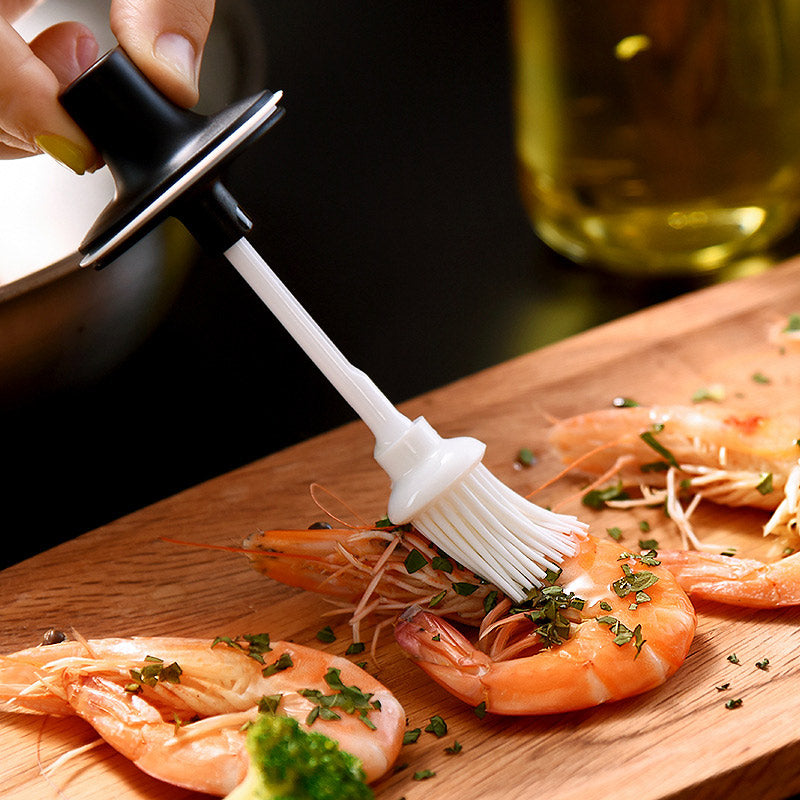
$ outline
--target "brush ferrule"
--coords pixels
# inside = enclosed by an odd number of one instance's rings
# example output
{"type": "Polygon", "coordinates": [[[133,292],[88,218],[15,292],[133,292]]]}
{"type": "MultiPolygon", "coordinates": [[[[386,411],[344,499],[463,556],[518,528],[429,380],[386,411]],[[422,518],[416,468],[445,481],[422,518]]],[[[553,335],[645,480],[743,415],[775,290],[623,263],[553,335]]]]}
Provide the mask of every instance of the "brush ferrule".
{"type": "Polygon", "coordinates": [[[375,447],[375,459],[388,474],[392,482],[392,490],[388,505],[388,516],[393,524],[403,524],[413,519],[483,460],[486,445],[471,437],[442,438],[423,417],[417,417],[406,432],[389,446],[375,447]]]}

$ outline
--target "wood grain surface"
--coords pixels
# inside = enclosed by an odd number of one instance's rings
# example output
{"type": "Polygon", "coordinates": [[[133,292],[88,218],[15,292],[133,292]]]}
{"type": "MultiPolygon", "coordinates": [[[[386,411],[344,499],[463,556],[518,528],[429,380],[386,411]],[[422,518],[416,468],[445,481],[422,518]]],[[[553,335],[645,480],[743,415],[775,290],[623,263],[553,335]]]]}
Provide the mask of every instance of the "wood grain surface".
{"type": "MultiPolygon", "coordinates": [[[[673,680],[646,695],[584,711],[537,718],[478,717],[421,673],[403,655],[387,632],[367,668],[391,688],[406,708],[410,727],[424,727],[433,713],[443,716],[450,728],[444,740],[427,733],[401,753],[399,770],[375,786],[379,799],[557,797],[561,800],[679,798],[784,798],[800,789],[800,608],[757,612],[698,602],[699,628],[688,658],[673,680]],[[458,756],[444,753],[455,738],[464,746],[458,756]],[[415,782],[414,772],[433,769],[436,777],[415,782]],[[740,708],[726,710],[725,699],[742,698],[740,708]],[[771,664],[766,672],[753,665],[766,656],[771,664]],[[739,666],[726,659],[735,651],[739,666]],[[728,681],[728,693],[715,688],[728,681]]],[[[38,643],[46,628],[74,629],[86,637],[141,635],[234,635],[261,631],[342,654],[350,641],[345,619],[322,617],[319,598],[279,585],[253,571],[242,554],[177,545],[164,538],[235,547],[256,529],[307,526],[322,516],[310,498],[309,487],[315,481],[335,492],[369,519],[383,517],[388,492],[387,479],[371,458],[372,437],[362,423],[353,423],[190,489],[1,572],[0,653],[38,643]],[[320,646],[314,635],[325,623],[334,626],[338,641],[320,646]]],[[[473,435],[489,445],[485,462],[508,485],[525,494],[556,472],[557,462],[545,443],[550,419],[608,406],[613,396],[627,395],[642,403],[687,403],[698,388],[721,383],[732,405],[758,411],[800,409],[800,355],[782,351],[769,341],[769,328],[800,308],[800,261],[793,261],[769,272],[688,295],[492,368],[409,402],[402,409],[412,417],[423,413],[442,435],[473,435]],[[520,447],[531,447],[539,459],[532,468],[520,468],[514,461],[520,447]],[[770,378],[769,384],[752,380],[756,371],[770,378]]],[[[102,743],[50,773],[46,769],[60,754],[97,738],[80,720],[0,715],[0,795],[6,800],[121,800],[201,797],[148,778],[102,743]]],[[[760,532],[764,514],[700,505],[695,522],[701,536],[758,555],[767,554],[760,532]]],[[[670,522],[658,510],[592,512],[575,499],[566,509],[580,514],[600,537],[613,524],[623,529],[623,543],[636,546],[639,519],[647,518],[662,548],[678,543],[670,522]]],[[[537,497],[543,505],[569,497],[582,486],[580,476],[568,476],[537,497]]],[[[4,536],[36,536],[43,525],[58,525],[57,511],[45,511],[44,497],[27,530],[4,531],[4,536]]]]}

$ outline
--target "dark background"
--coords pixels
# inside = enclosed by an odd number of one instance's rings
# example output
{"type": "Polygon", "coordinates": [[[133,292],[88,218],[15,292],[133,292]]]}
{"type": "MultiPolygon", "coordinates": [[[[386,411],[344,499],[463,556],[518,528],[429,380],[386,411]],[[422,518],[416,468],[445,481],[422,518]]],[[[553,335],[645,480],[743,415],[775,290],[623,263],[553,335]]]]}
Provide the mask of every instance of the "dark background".
{"type": "MultiPolygon", "coordinates": [[[[511,357],[696,287],[691,281],[640,282],[575,267],[546,248],[534,236],[518,197],[514,164],[507,11],[502,2],[273,0],[252,4],[262,30],[266,87],[284,90],[285,119],[235,163],[225,183],[256,222],[251,240],[352,362],[364,369],[395,403],[511,357]]],[[[8,474],[2,483],[4,529],[1,567],[211,477],[352,419],[353,414],[225,261],[199,253],[171,311],[134,354],[110,372],[80,386],[36,393],[3,412],[2,448],[8,474]]],[[[790,241],[777,255],[795,251],[790,241]]]]}

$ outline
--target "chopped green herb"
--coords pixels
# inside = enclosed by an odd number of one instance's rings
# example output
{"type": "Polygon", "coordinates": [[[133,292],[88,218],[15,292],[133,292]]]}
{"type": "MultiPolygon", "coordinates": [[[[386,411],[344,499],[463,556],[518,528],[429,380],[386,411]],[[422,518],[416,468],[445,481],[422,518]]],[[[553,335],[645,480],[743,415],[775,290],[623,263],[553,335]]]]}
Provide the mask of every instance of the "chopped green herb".
{"type": "Polygon", "coordinates": [[[441,641],[441,634],[438,633],[431,637],[432,642],[433,641],[437,641],[435,642],[441,641]]]}
{"type": "Polygon", "coordinates": [[[630,398],[619,396],[612,399],[612,406],[616,408],[621,408],[638,407],[640,404],[636,401],[630,398]]]}
{"type": "Polygon", "coordinates": [[[424,555],[414,547],[406,557],[404,562],[407,572],[411,574],[426,566],[428,562],[424,555]]]}
{"type": "Polygon", "coordinates": [[[487,614],[493,609],[497,602],[498,594],[498,590],[491,590],[484,599],[483,604],[483,609],[485,614],[487,614]]]}
{"type": "Polygon", "coordinates": [[[765,658],[755,663],[755,666],[759,669],[766,671],[769,666],[769,658],[765,658]]]}
{"type": "Polygon", "coordinates": [[[716,691],[722,691],[727,690],[730,686],[730,684],[731,683],[728,682],[715,686],[716,691]]]}
{"type": "Polygon", "coordinates": [[[453,564],[448,558],[440,556],[435,556],[430,562],[433,569],[449,573],[453,572],[453,564]]]}
{"type": "Polygon", "coordinates": [[[468,582],[455,582],[451,584],[453,589],[456,593],[463,596],[468,596],[474,593],[479,588],[477,584],[472,584],[468,582]]]}
{"type": "Polygon", "coordinates": [[[727,660],[731,663],[736,664],[740,664],[740,661],[738,657],[735,653],[731,653],[731,654],[727,656],[727,660]]]}
{"type": "Polygon", "coordinates": [[[442,591],[433,596],[427,605],[432,608],[440,604],[444,599],[447,593],[447,590],[442,590],[442,591]]]}
{"type": "Polygon", "coordinates": [[[293,666],[293,662],[291,656],[288,652],[284,652],[277,660],[263,669],[261,674],[265,677],[268,677],[293,666]]]}
{"type": "Polygon", "coordinates": [[[644,593],[644,590],[655,584],[658,580],[658,576],[650,572],[645,571],[635,572],[626,564],[621,565],[623,573],[623,577],[612,583],[612,587],[617,595],[622,598],[626,597],[629,593],[644,593]]]}
{"type": "Polygon", "coordinates": [[[420,781],[429,779],[436,776],[436,772],[429,769],[418,771],[413,774],[413,779],[416,781],[420,781]]]}
{"type": "Polygon", "coordinates": [[[275,713],[282,697],[282,694],[274,694],[272,695],[266,695],[262,697],[258,704],[258,709],[260,713],[275,713]]]}
{"type": "Polygon", "coordinates": [[[726,709],[733,709],[741,707],[744,701],[740,698],[736,699],[733,699],[726,701],[725,706],[726,709]]]}
{"type": "Polygon", "coordinates": [[[587,506],[594,509],[600,509],[604,507],[607,502],[615,500],[625,500],[629,499],[628,493],[624,490],[622,482],[619,481],[615,484],[606,488],[592,490],[586,493],[582,499],[582,503],[587,506]]]}
{"type": "Polygon", "coordinates": [[[670,466],[666,461],[656,461],[654,462],[648,462],[640,465],[639,469],[641,473],[664,472],[669,470],[670,466]]]}
{"type": "Polygon", "coordinates": [[[325,643],[331,643],[335,641],[337,637],[334,632],[330,626],[326,626],[320,630],[316,633],[316,637],[320,642],[325,643]]]}
{"type": "Polygon", "coordinates": [[[373,528],[380,529],[390,528],[402,532],[410,532],[413,527],[410,523],[400,525],[396,525],[391,522],[387,516],[375,522],[373,528]]]}
{"type": "Polygon", "coordinates": [[[773,477],[772,473],[763,473],[759,482],[756,487],[757,491],[762,495],[767,495],[773,491],[773,477]]]}
{"type": "Polygon", "coordinates": [[[694,392],[691,398],[692,403],[697,403],[706,401],[717,402],[722,402],[725,400],[726,396],[725,388],[719,384],[715,384],[705,388],[701,388],[694,392]]]}
{"type": "Polygon", "coordinates": [[[661,562],[657,558],[657,552],[653,548],[643,553],[638,554],[629,552],[624,552],[620,554],[617,560],[621,561],[630,559],[631,560],[637,561],[647,566],[659,566],[661,562]]]}
{"type": "Polygon", "coordinates": [[[154,687],[159,682],[179,684],[182,670],[176,661],[166,665],[162,659],[146,655],[144,661],[148,662],[146,666],[138,669],[134,668],[128,671],[134,683],[126,685],[125,690],[131,693],[138,693],[145,686],[154,687]]]}
{"type": "Polygon", "coordinates": [[[616,541],[620,541],[622,538],[622,531],[619,527],[615,526],[606,529],[609,536],[616,541]]]}
{"type": "Polygon", "coordinates": [[[648,521],[644,520],[640,520],[638,524],[639,530],[644,533],[650,532],[651,527],[648,521]]]}
{"type": "Polygon", "coordinates": [[[365,643],[361,642],[352,642],[348,647],[345,652],[346,655],[355,655],[364,652],[365,648],[365,643]]]}
{"type": "Polygon", "coordinates": [[[445,748],[444,752],[449,755],[457,754],[461,752],[463,748],[461,744],[458,740],[454,740],[453,745],[445,748]]]}
{"type": "Polygon", "coordinates": [[[653,539],[640,539],[638,542],[638,546],[643,550],[650,550],[655,552],[658,548],[658,544],[657,540],[653,539]]]}
{"type": "Polygon", "coordinates": [[[665,459],[668,464],[673,467],[678,468],[679,466],[677,461],[673,454],[656,439],[653,431],[645,431],[640,434],[640,438],[652,449],[665,459]]]}
{"type": "Polygon", "coordinates": [[[267,632],[253,635],[244,635],[236,638],[226,637],[216,637],[211,644],[211,649],[222,643],[231,648],[239,650],[249,657],[262,664],[264,663],[263,653],[271,652],[270,636],[267,632]]]}
{"type": "Polygon", "coordinates": [[[517,460],[522,466],[529,467],[536,463],[536,458],[533,452],[528,448],[523,448],[518,451],[517,460]]]}
{"type": "Polygon", "coordinates": [[[608,625],[612,634],[614,634],[614,638],[613,643],[621,647],[632,641],[637,652],[635,657],[638,657],[642,647],[646,640],[643,639],[641,625],[637,625],[632,631],[615,617],[608,616],[596,617],[596,621],[600,624],[608,625]]]}
{"type": "Polygon", "coordinates": [[[756,383],[763,384],[771,384],[771,379],[760,372],[755,372],[751,377],[752,381],[756,383]]]}
{"type": "Polygon", "coordinates": [[[480,719],[484,718],[486,714],[486,705],[485,701],[480,702],[473,710],[476,717],[480,719]]]}
{"type": "Polygon", "coordinates": [[[421,734],[421,730],[422,729],[418,728],[408,730],[404,733],[403,740],[403,745],[413,744],[417,742],[421,734]]]}
{"type": "Polygon", "coordinates": [[[325,676],[325,681],[334,693],[326,695],[316,689],[299,689],[300,694],[313,702],[314,706],[306,719],[306,724],[310,726],[318,718],[329,720],[341,719],[340,715],[334,709],[356,716],[370,729],[376,729],[375,724],[369,719],[368,714],[371,710],[380,710],[380,703],[376,700],[372,700],[373,695],[362,691],[356,686],[345,685],[341,680],[340,669],[336,668],[329,668],[325,676]]]}
{"type": "MultiPolygon", "coordinates": [[[[560,586],[552,584],[539,588],[534,588],[529,591],[524,602],[510,609],[511,614],[521,614],[534,626],[535,632],[541,639],[544,646],[548,647],[561,644],[570,637],[571,624],[565,612],[571,609],[583,610],[586,602],[571,592],[564,592],[560,586]]],[[[550,578],[554,579],[559,576],[555,574],[550,578]]]]}
{"type": "Polygon", "coordinates": [[[426,732],[430,732],[437,736],[437,738],[441,738],[447,734],[447,725],[444,719],[439,715],[435,715],[430,718],[428,726],[424,729],[426,732]]]}
{"type": "Polygon", "coordinates": [[[610,611],[612,610],[612,606],[606,601],[601,601],[599,605],[602,610],[606,611],[610,611]]]}
{"type": "Polygon", "coordinates": [[[788,319],[786,327],[784,328],[784,332],[791,332],[800,331],[800,314],[791,314],[788,319]]]}

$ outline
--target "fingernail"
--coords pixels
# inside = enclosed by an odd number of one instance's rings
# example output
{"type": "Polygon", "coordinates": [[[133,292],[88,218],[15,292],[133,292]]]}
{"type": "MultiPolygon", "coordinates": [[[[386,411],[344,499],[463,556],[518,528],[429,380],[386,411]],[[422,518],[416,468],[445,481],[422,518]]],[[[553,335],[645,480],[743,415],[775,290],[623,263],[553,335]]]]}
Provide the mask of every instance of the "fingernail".
{"type": "Polygon", "coordinates": [[[195,87],[197,81],[197,58],[194,46],[186,37],[177,33],[167,32],[159,35],[156,40],[154,50],[155,56],[195,87]]]}
{"type": "Polygon", "coordinates": [[[80,71],[84,71],[94,63],[97,58],[98,52],[98,45],[93,36],[84,35],[77,38],[75,45],[75,55],[76,63],[80,71]]]}
{"type": "Polygon", "coordinates": [[[55,134],[42,134],[33,138],[40,150],[66,166],[79,175],[83,175],[87,169],[87,159],[82,149],[76,144],[63,136],[55,134]]]}

